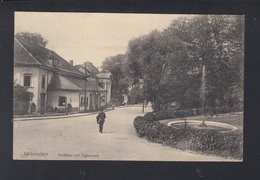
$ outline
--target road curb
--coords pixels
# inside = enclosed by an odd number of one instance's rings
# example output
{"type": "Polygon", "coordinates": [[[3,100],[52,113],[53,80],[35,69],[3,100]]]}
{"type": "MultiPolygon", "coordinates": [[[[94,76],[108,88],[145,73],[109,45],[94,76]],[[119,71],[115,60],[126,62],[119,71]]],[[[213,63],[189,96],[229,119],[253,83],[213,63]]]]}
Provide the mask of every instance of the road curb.
{"type": "MultiPolygon", "coordinates": [[[[95,112],[81,113],[66,115],[47,116],[30,117],[25,117],[13,118],[13,121],[25,121],[42,120],[59,119],[62,119],[74,117],[89,116],[89,115],[98,114],[99,111],[97,111],[95,112]]],[[[118,106],[113,109],[105,109],[104,112],[106,112],[118,109],[130,107],[140,107],[142,106],[134,105],[129,105],[127,106],[118,106]]]]}
{"type": "MultiPolygon", "coordinates": [[[[99,112],[98,110],[97,112],[81,113],[67,115],[63,115],[49,116],[33,117],[29,117],[17,118],[13,118],[13,121],[25,121],[40,120],[44,120],[57,119],[61,119],[75,117],[87,116],[95,114],[98,114],[99,112]]],[[[107,109],[109,110],[104,110],[104,112],[107,112],[113,110],[111,109],[107,109]]]]}

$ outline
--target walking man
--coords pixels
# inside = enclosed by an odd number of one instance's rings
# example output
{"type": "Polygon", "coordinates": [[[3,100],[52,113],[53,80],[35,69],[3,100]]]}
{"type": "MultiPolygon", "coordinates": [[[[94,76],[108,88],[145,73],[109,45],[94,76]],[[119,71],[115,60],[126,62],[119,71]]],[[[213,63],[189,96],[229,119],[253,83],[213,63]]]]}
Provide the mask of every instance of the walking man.
{"type": "Polygon", "coordinates": [[[103,109],[101,109],[101,111],[96,118],[97,120],[98,125],[99,123],[99,132],[102,133],[103,131],[103,125],[105,121],[106,115],[103,111],[103,109]]]}

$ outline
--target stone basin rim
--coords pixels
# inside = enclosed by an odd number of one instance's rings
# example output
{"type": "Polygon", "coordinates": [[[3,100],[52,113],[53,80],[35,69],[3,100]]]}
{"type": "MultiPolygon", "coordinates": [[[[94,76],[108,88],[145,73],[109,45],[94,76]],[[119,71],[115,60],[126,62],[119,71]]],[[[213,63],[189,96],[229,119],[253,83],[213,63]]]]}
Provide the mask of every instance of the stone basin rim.
{"type": "MultiPolygon", "coordinates": [[[[238,129],[237,127],[229,124],[220,122],[206,121],[205,124],[211,125],[224,128],[226,128],[229,130],[221,131],[222,132],[229,132],[234,131],[238,129]]],[[[187,124],[191,123],[195,123],[199,125],[200,124],[202,123],[202,120],[192,120],[188,119],[190,120],[186,120],[187,124]]],[[[171,124],[183,123],[186,121],[184,120],[178,120],[176,121],[171,121],[166,124],[169,126],[173,125],[171,124]]]]}

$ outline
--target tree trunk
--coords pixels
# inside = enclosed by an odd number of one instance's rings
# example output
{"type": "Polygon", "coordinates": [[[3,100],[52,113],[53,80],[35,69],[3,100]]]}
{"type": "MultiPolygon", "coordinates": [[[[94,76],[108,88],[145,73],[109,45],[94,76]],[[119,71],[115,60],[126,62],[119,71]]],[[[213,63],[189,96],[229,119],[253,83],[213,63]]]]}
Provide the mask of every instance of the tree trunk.
{"type": "Polygon", "coordinates": [[[160,100],[159,102],[158,97],[155,96],[154,99],[154,107],[153,112],[157,112],[160,111],[160,100]]]}

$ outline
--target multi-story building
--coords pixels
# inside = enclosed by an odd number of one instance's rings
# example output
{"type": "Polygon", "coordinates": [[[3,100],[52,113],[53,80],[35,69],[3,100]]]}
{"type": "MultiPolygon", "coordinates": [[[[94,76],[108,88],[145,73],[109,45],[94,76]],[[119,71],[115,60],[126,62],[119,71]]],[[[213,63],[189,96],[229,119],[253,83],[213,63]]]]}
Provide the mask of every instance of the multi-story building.
{"type": "MultiPolygon", "coordinates": [[[[33,43],[21,38],[15,38],[14,43],[14,83],[27,87],[28,91],[32,93],[33,95],[31,102],[36,105],[36,111],[42,113],[51,108],[56,109],[64,112],[70,103],[72,106],[72,111],[79,112],[92,109],[97,109],[107,104],[103,102],[103,94],[111,94],[111,88],[106,89],[98,84],[103,81],[98,75],[99,71],[91,71],[87,68],[83,66],[83,70],[73,66],[73,61],[68,62],[53,51],[33,43]]],[[[86,67],[89,65],[86,62],[86,67]]]]}
{"type": "Polygon", "coordinates": [[[111,81],[111,73],[107,71],[101,71],[101,72],[97,74],[98,80],[99,78],[99,83],[102,88],[105,89],[105,94],[104,94],[100,97],[102,97],[102,102],[105,102],[106,106],[109,105],[111,105],[111,84],[112,86],[111,81]]]}

